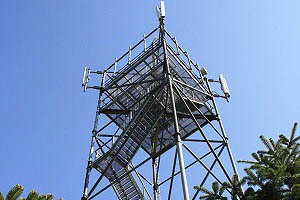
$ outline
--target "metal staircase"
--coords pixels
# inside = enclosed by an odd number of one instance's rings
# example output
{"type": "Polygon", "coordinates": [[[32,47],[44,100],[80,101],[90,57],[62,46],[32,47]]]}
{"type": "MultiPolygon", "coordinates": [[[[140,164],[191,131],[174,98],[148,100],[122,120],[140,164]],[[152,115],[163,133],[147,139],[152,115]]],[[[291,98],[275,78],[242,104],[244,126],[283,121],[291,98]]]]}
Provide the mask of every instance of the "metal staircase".
{"type": "Polygon", "coordinates": [[[141,146],[146,137],[150,134],[164,111],[161,106],[158,106],[163,97],[163,90],[158,88],[158,91],[154,91],[154,93],[150,94],[148,98],[143,105],[127,127],[123,132],[115,143],[111,150],[106,153],[97,159],[94,163],[94,167],[103,174],[109,180],[113,187],[120,200],[127,200],[144,199],[144,197],[133,177],[131,173],[128,169],[130,162],[134,156],[141,146]]]}
{"type": "Polygon", "coordinates": [[[113,172],[113,174],[111,176],[107,177],[112,184],[115,191],[117,195],[120,200],[140,200],[144,199],[144,195],[143,195],[133,177],[129,172],[127,168],[125,168],[121,167],[119,171],[115,172],[117,171],[112,170],[113,172]]]}

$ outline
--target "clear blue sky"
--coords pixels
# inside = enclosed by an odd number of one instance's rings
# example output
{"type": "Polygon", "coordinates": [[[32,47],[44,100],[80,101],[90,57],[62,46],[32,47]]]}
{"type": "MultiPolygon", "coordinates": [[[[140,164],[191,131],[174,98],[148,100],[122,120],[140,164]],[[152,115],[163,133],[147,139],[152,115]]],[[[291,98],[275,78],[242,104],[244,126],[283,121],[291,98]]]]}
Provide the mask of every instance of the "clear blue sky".
{"type": "MultiPolygon", "coordinates": [[[[9,188],[18,183],[22,184],[27,191],[34,189],[41,193],[53,192],[56,197],[62,197],[67,200],[79,199],[81,195],[92,126],[96,103],[96,93],[90,91],[84,94],[80,85],[83,65],[88,65],[94,68],[103,69],[130,46],[158,24],[154,8],[160,1],[101,1],[89,0],[67,1],[1,0],[0,5],[0,64],[1,68],[0,89],[0,126],[1,130],[0,159],[0,190],[6,193],[9,188]]],[[[201,65],[206,65],[211,77],[216,77],[220,73],[226,74],[232,94],[230,105],[220,100],[219,104],[235,158],[240,159],[249,158],[250,153],[261,147],[258,136],[264,134],[269,137],[276,137],[280,133],[289,133],[293,123],[300,119],[299,91],[300,69],[300,0],[272,0],[216,1],[192,0],[171,1],[167,0],[166,5],[167,12],[166,27],[190,53],[191,57],[201,65]]],[[[241,173],[244,166],[237,165],[241,173]]]]}

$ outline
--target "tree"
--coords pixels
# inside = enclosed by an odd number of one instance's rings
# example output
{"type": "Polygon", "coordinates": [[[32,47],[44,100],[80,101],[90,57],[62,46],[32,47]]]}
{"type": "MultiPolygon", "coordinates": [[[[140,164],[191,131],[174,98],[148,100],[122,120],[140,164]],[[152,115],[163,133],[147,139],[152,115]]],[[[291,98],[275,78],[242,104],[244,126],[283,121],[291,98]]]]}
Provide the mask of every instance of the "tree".
{"type": "Polygon", "coordinates": [[[300,143],[299,145],[300,136],[296,137],[295,135],[297,128],[297,123],[295,123],[293,127],[289,138],[281,134],[276,142],[271,138],[267,139],[263,136],[259,136],[266,149],[251,154],[254,160],[250,161],[238,161],[242,163],[251,164],[245,171],[247,175],[245,178],[248,186],[253,186],[257,189],[251,199],[260,199],[264,200],[270,199],[274,200],[287,199],[296,199],[299,197],[296,197],[298,189],[297,184],[300,184],[300,143]]]}
{"type": "Polygon", "coordinates": [[[262,135],[260,139],[266,148],[251,154],[253,159],[254,160],[243,160],[238,162],[251,165],[245,169],[246,175],[240,182],[237,175],[233,176],[231,183],[224,182],[221,187],[223,191],[222,193],[210,192],[210,191],[200,187],[194,187],[206,194],[200,198],[212,197],[211,199],[222,199],[225,189],[229,189],[233,192],[232,199],[236,199],[236,196],[244,200],[300,200],[300,143],[299,145],[300,136],[296,136],[297,123],[295,123],[290,134],[289,138],[281,134],[275,142],[272,138],[267,139],[262,135]],[[248,187],[243,194],[241,186],[247,182],[248,187]],[[217,193],[220,196],[216,196],[217,193]],[[214,194],[216,198],[213,198],[214,194]]]}
{"type": "MultiPolygon", "coordinates": [[[[55,197],[51,194],[50,194],[44,195],[46,194],[40,195],[35,191],[34,190],[29,193],[26,198],[20,198],[24,190],[24,188],[19,184],[15,186],[7,193],[5,199],[2,193],[0,191],[0,200],[53,200],[54,198],[55,197]]],[[[61,198],[60,200],[62,200],[61,198]]]]}

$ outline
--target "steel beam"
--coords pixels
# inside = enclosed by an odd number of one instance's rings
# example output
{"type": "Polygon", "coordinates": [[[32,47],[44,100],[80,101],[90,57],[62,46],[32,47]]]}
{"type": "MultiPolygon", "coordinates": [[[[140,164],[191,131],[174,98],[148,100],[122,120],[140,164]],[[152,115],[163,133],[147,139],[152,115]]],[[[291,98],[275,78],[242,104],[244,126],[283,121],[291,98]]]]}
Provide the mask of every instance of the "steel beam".
{"type": "Polygon", "coordinates": [[[166,41],[164,37],[164,33],[163,18],[161,21],[162,27],[161,34],[161,38],[163,45],[164,50],[165,68],[166,77],[168,81],[169,85],[169,89],[171,100],[172,108],[173,112],[174,124],[176,139],[177,143],[176,144],[181,172],[182,186],[183,188],[184,200],[190,200],[189,195],[187,179],[186,174],[182,149],[182,144],[181,137],[179,129],[177,114],[174,95],[172,77],[170,71],[170,67],[168,62],[167,47],[166,41]]]}

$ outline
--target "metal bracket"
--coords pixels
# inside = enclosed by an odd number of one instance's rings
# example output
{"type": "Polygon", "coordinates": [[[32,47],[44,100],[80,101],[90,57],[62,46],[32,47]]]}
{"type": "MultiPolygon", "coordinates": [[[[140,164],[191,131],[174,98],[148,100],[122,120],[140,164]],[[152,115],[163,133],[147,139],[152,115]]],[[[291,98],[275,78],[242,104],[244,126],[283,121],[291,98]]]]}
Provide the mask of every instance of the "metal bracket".
{"type": "Polygon", "coordinates": [[[219,83],[221,87],[222,92],[223,90],[224,95],[219,95],[218,93],[212,94],[213,96],[218,98],[222,98],[226,99],[227,102],[229,102],[230,95],[226,81],[225,84],[219,79],[220,80],[208,79],[206,77],[207,81],[208,82],[215,83],[219,83]],[[226,83],[226,89],[228,90],[224,90],[224,86],[226,83]]]}

